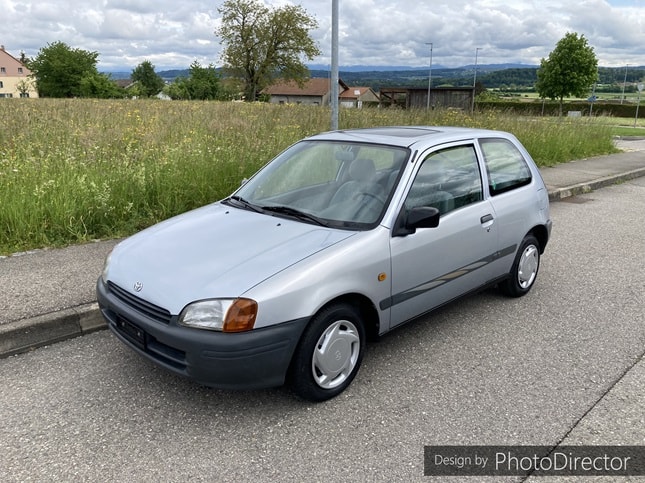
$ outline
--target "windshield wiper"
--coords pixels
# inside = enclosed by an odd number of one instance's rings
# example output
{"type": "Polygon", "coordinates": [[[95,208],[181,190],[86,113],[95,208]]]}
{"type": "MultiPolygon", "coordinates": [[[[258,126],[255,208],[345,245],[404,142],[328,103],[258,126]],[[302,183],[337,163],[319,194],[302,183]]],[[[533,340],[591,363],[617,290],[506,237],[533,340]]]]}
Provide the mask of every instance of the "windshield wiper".
{"type": "Polygon", "coordinates": [[[228,204],[235,206],[240,206],[247,209],[254,211],[258,213],[262,213],[263,211],[261,208],[249,202],[240,196],[234,195],[222,201],[228,204]],[[232,200],[236,204],[231,203],[232,200]]]}
{"type": "Polygon", "coordinates": [[[318,225],[328,227],[328,223],[324,221],[320,218],[316,216],[299,210],[288,206],[263,206],[262,209],[267,212],[272,212],[272,213],[288,215],[304,221],[308,221],[318,225]]]}

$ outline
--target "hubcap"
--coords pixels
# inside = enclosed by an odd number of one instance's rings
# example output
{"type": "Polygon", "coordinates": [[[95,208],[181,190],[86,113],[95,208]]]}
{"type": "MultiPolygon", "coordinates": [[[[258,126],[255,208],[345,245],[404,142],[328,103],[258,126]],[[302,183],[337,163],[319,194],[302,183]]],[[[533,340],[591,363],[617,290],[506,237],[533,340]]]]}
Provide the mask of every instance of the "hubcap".
{"type": "Polygon", "coordinates": [[[521,288],[525,289],[531,286],[535,279],[537,274],[539,263],[539,253],[537,247],[529,244],[523,252],[518,265],[518,282],[521,288]]]}
{"type": "Polygon", "coordinates": [[[355,325],[345,319],[333,323],[325,330],[319,339],[313,354],[312,363],[312,371],[314,379],[321,388],[330,389],[342,384],[350,375],[355,367],[359,356],[360,348],[360,339],[355,325]]]}

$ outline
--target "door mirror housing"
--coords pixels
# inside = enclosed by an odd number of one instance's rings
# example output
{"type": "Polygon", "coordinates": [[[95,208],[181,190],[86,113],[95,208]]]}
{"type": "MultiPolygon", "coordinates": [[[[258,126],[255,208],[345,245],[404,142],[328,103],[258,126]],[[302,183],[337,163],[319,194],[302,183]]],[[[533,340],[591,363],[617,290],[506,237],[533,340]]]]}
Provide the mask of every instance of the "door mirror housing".
{"type": "Polygon", "coordinates": [[[424,206],[419,207],[415,207],[409,210],[403,208],[397,220],[396,227],[394,231],[394,236],[404,236],[415,233],[418,228],[436,228],[439,224],[440,216],[440,212],[437,208],[424,206]]]}

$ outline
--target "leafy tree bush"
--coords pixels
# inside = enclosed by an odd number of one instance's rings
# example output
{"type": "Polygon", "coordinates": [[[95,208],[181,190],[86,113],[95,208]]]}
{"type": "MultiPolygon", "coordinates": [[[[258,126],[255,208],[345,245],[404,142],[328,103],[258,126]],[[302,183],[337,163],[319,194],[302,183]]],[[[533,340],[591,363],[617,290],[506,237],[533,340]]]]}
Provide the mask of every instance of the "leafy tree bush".
{"type": "Polygon", "coordinates": [[[32,71],[36,81],[36,87],[40,97],[46,97],[65,98],[82,96],[83,92],[81,86],[84,77],[99,75],[96,66],[99,53],[72,48],[63,42],[57,41],[40,49],[38,54],[34,59],[27,62],[27,67],[32,71]]]}
{"type": "Polygon", "coordinates": [[[88,73],[81,78],[81,80],[79,92],[81,97],[112,99],[125,97],[125,92],[122,88],[118,87],[108,74],[96,73],[88,73]]]}
{"type": "Polygon", "coordinates": [[[140,64],[132,71],[131,78],[133,82],[137,83],[137,89],[135,89],[138,95],[144,97],[149,97],[156,96],[163,89],[165,84],[163,80],[155,71],[154,65],[149,61],[146,60],[140,64]]]}
{"type": "Polygon", "coordinates": [[[212,64],[207,67],[202,67],[198,61],[194,61],[191,65],[189,71],[189,77],[179,77],[164,90],[172,99],[189,100],[213,100],[222,98],[222,90],[220,87],[220,77],[212,64]]]}
{"type": "Polygon", "coordinates": [[[318,26],[316,20],[308,15],[301,6],[287,5],[271,10],[258,0],[226,0],[218,10],[222,15],[222,25],[215,32],[221,39],[223,46],[222,59],[226,68],[232,75],[243,79],[245,97],[246,101],[255,101],[262,90],[273,82],[275,77],[304,82],[309,76],[309,70],[301,60],[303,56],[311,61],[320,51],[308,32],[318,26]]]}
{"type": "Polygon", "coordinates": [[[583,97],[598,78],[598,62],[593,49],[588,43],[584,36],[569,32],[558,42],[555,48],[549,55],[548,59],[542,59],[537,74],[538,78],[535,87],[541,97],[559,100],[561,114],[564,97],[583,97]]]}

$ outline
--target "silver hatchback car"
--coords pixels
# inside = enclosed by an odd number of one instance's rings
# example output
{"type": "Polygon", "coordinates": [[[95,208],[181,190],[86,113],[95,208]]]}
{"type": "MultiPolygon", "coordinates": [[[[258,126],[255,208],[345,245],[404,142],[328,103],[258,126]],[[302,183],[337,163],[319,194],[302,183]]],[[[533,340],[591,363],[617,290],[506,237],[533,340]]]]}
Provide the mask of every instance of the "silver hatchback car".
{"type": "Polygon", "coordinates": [[[381,127],[322,133],[297,142],[271,161],[226,199],[164,221],[119,243],[109,256],[97,284],[98,303],[113,333],[133,350],[172,371],[209,386],[224,388],[263,388],[289,383],[296,395],[315,402],[332,398],[347,388],[357,374],[368,338],[374,338],[464,295],[494,284],[514,298],[526,294],[534,284],[551,229],[548,194],[539,172],[527,151],[513,135],[504,132],[448,127],[381,127]]]}

